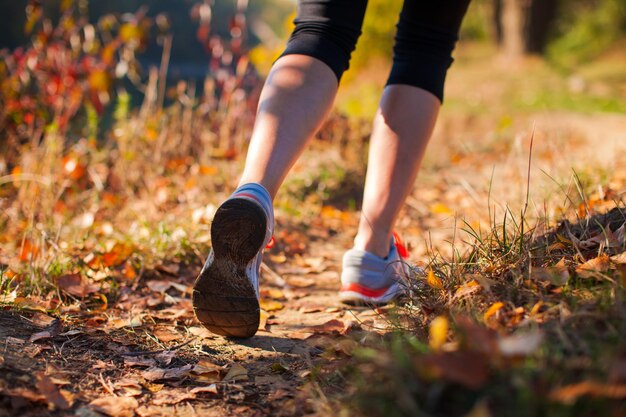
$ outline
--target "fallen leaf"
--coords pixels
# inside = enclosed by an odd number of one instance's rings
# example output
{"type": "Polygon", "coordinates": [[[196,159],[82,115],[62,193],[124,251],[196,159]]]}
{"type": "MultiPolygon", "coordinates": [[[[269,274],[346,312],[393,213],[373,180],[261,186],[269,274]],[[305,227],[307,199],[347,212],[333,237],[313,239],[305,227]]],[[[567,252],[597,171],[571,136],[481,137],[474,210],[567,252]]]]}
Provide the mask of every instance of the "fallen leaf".
{"type": "Polygon", "coordinates": [[[137,276],[137,274],[131,262],[127,260],[124,265],[124,269],[123,267],[122,272],[123,277],[129,280],[134,280],[137,276]]]}
{"type": "Polygon", "coordinates": [[[483,287],[475,280],[471,280],[471,281],[459,286],[455,292],[454,299],[460,299],[475,293],[479,292],[483,287]]]}
{"type": "Polygon", "coordinates": [[[626,251],[619,254],[612,256],[610,259],[613,263],[618,264],[626,264],[626,251]]]}
{"type": "Polygon", "coordinates": [[[336,333],[338,334],[344,331],[345,325],[343,321],[336,319],[332,319],[320,325],[312,326],[308,327],[306,330],[310,331],[317,334],[324,333],[336,333]]]}
{"type": "Polygon", "coordinates": [[[47,402],[55,408],[61,410],[68,410],[72,408],[73,402],[73,395],[68,391],[58,389],[56,385],[52,382],[51,378],[43,372],[36,372],[36,385],[37,389],[45,398],[47,402]]]}
{"type": "Polygon", "coordinates": [[[216,364],[205,358],[201,358],[191,371],[191,373],[198,376],[201,381],[210,383],[213,382],[221,382],[224,369],[222,366],[216,364]]]}
{"type": "Polygon", "coordinates": [[[191,394],[207,393],[214,394],[218,394],[217,384],[211,384],[207,386],[205,386],[197,387],[190,390],[191,394]]]}
{"type": "Polygon", "coordinates": [[[278,264],[282,264],[286,262],[287,261],[287,257],[283,254],[278,254],[280,255],[269,255],[269,259],[274,263],[278,264]]]}
{"type": "Polygon", "coordinates": [[[111,417],[134,417],[134,411],[139,405],[137,400],[132,397],[121,397],[109,396],[96,399],[90,402],[89,405],[92,409],[96,411],[111,417]]]}
{"type": "Polygon", "coordinates": [[[146,286],[151,290],[160,293],[165,293],[169,288],[174,288],[184,294],[188,291],[189,287],[179,283],[173,281],[165,280],[150,280],[152,281],[147,281],[146,286]]]}
{"type": "Polygon", "coordinates": [[[107,325],[115,329],[119,329],[128,327],[133,328],[142,326],[143,322],[142,315],[138,314],[125,318],[119,318],[110,317],[107,323],[107,325]]]}
{"type": "Polygon", "coordinates": [[[31,343],[42,339],[46,339],[51,338],[57,336],[60,332],[62,327],[60,319],[54,319],[46,328],[45,330],[32,334],[29,339],[31,343]]]}
{"type": "Polygon", "coordinates": [[[101,261],[103,266],[107,267],[111,267],[120,265],[128,259],[132,254],[135,250],[134,246],[129,244],[118,242],[107,252],[101,255],[101,261]]]}
{"type": "Polygon", "coordinates": [[[504,307],[504,303],[500,302],[494,302],[484,314],[484,321],[486,322],[501,309],[504,307]]]}
{"type": "Polygon", "coordinates": [[[115,382],[114,387],[118,392],[121,396],[128,397],[133,397],[140,396],[143,392],[143,388],[139,381],[135,379],[129,378],[124,378],[115,382]]]}
{"type": "Polygon", "coordinates": [[[324,311],[325,307],[324,305],[309,303],[300,303],[298,311],[305,314],[317,313],[323,311],[324,311]]]}
{"type": "Polygon", "coordinates": [[[209,330],[202,326],[194,326],[189,328],[188,329],[189,333],[195,336],[202,338],[213,338],[214,336],[209,330]]]}
{"type": "Polygon", "coordinates": [[[439,202],[434,204],[430,206],[430,212],[434,214],[441,214],[450,215],[454,213],[449,207],[444,204],[439,202]]]}
{"type": "Polygon", "coordinates": [[[77,273],[73,274],[69,274],[63,275],[57,278],[57,284],[59,288],[66,293],[76,297],[83,298],[91,294],[97,293],[100,289],[100,285],[92,283],[90,283],[82,274],[77,273]]]}
{"type": "Polygon", "coordinates": [[[441,279],[435,275],[433,270],[429,269],[427,276],[427,284],[431,287],[437,289],[443,289],[443,285],[441,279]]]}
{"type": "Polygon", "coordinates": [[[592,277],[598,273],[606,272],[610,266],[610,259],[607,254],[603,254],[595,258],[589,260],[584,263],[576,268],[576,273],[580,276],[584,278],[588,278],[592,277]]]}
{"type": "Polygon", "coordinates": [[[261,299],[259,303],[261,308],[262,309],[268,312],[281,310],[285,307],[284,306],[281,302],[272,300],[261,299]]]}
{"type": "Polygon", "coordinates": [[[286,298],[284,294],[280,289],[272,288],[265,288],[267,289],[262,289],[260,292],[260,296],[263,298],[268,298],[276,300],[283,300],[286,298]]]}
{"type": "Polygon", "coordinates": [[[301,288],[308,288],[314,286],[316,282],[315,280],[316,279],[299,276],[292,276],[287,278],[287,284],[292,287],[301,288]]]}
{"type": "Polygon", "coordinates": [[[163,368],[153,367],[141,372],[142,377],[149,381],[166,380],[170,380],[181,379],[187,376],[194,366],[190,364],[181,367],[164,369],[163,368]]]}
{"type": "Polygon", "coordinates": [[[154,336],[161,342],[169,342],[179,340],[184,337],[179,333],[173,327],[169,326],[158,326],[153,331],[154,336]]]}
{"type": "Polygon", "coordinates": [[[248,371],[241,365],[235,362],[230,368],[228,372],[223,379],[224,382],[234,381],[243,381],[248,380],[248,371]]]}
{"type": "Polygon", "coordinates": [[[439,351],[444,344],[447,340],[447,336],[449,327],[448,319],[444,316],[438,316],[430,322],[429,331],[429,346],[435,351],[439,351]]]}
{"type": "Polygon", "coordinates": [[[626,399],[626,385],[622,384],[614,384],[591,381],[585,381],[578,383],[569,385],[556,389],[550,393],[550,399],[566,404],[574,404],[579,397],[583,396],[587,396],[603,398],[622,399],[626,399]]]}

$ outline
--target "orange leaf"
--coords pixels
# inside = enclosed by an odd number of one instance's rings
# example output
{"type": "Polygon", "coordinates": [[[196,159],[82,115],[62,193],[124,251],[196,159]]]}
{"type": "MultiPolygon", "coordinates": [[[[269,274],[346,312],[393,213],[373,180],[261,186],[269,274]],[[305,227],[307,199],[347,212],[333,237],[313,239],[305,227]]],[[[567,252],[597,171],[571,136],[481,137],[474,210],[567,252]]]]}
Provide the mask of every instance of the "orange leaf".
{"type": "Polygon", "coordinates": [[[122,271],[124,277],[127,279],[131,280],[136,278],[137,274],[131,262],[127,260],[124,265],[124,267],[122,271]]]}
{"type": "Polygon", "coordinates": [[[429,330],[429,345],[434,351],[439,351],[446,341],[449,327],[448,319],[444,316],[438,316],[430,323],[429,330]]]}
{"type": "Polygon", "coordinates": [[[431,287],[433,288],[442,290],[443,289],[443,285],[441,279],[435,275],[433,270],[429,269],[427,276],[427,284],[431,287]]]}
{"type": "Polygon", "coordinates": [[[218,168],[214,166],[200,165],[199,170],[200,174],[210,176],[217,174],[219,172],[218,168]]]}
{"type": "Polygon", "coordinates": [[[117,242],[109,252],[104,253],[101,257],[102,265],[106,267],[110,267],[119,265],[125,261],[134,251],[134,246],[117,242]]]}
{"type": "Polygon", "coordinates": [[[261,299],[260,302],[260,308],[268,312],[281,310],[285,307],[284,306],[283,304],[277,301],[261,299]]]}
{"type": "Polygon", "coordinates": [[[31,240],[25,239],[21,247],[19,258],[20,261],[25,262],[36,259],[39,255],[40,251],[39,247],[35,244],[31,243],[31,240]]]}
{"type": "Polygon", "coordinates": [[[504,303],[500,302],[494,302],[484,314],[484,321],[488,321],[490,317],[491,317],[504,307],[504,303]]]}
{"type": "Polygon", "coordinates": [[[590,381],[584,381],[579,383],[569,385],[556,389],[550,394],[550,398],[556,401],[567,404],[573,404],[580,396],[587,396],[605,398],[622,399],[626,399],[626,385],[622,384],[613,384],[590,381]]]}
{"type": "Polygon", "coordinates": [[[153,332],[154,336],[156,336],[159,341],[164,342],[169,342],[178,340],[182,339],[183,336],[175,330],[175,328],[168,326],[160,326],[155,328],[153,332]]]}
{"type": "Polygon", "coordinates": [[[609,269],[610,263],[610,259],[607,254],[603,254],[595,258],[589,260],[584,263],[576,268],[576,273],[584,278],[588,278],[593,276],[597,273],[605,272],[609,269]]]}

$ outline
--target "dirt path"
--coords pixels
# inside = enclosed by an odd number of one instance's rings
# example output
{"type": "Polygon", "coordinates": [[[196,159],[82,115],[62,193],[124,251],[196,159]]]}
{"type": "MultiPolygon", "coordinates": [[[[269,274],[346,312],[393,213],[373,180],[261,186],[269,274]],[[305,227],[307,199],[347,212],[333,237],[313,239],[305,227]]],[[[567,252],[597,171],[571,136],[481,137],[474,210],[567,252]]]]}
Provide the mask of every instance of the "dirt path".
{"type": "Polygon", "coordinates": [[[349,309],[337,302],[339,257],[349,242],[339,236],[331,242],[312,239],[305,251],[314,257],[292,255],[268,253],[263,275],[262,305],[267,311],[263,313],[261,328],[253,339],[233,341],[212,335],[200,326],[193,316],[189,295],[197,268],[178,270],[175,264],[145,274],[133,287],[122,287],[117,303],[104,309],[91,300],[61,308],[62,314],[54,315],[35,310],[0,310],[0,370],[0,416],[78,415],[83,416],[189,416],[256,415],[292,416],[319,412],[324,403],[311,401],[315,385],[302,389],[318,366],[324,366],[323,352],[333,343],[331,337],[361,328],[384,325],[379,314],[371,309],[349,309]]]}

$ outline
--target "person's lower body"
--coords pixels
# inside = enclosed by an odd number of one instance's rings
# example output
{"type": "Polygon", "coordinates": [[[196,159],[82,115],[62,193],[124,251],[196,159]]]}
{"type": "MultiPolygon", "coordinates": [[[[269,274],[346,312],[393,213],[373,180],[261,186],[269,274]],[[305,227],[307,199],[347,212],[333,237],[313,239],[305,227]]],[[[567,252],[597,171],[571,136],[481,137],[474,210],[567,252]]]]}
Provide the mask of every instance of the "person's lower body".
{"type": "MultiPolygon", "coordinates": [[[[286,175],[330,111],[342,74],[348,67],[349,59],[358,38],[366,6],[366,0],[299,0],[295,29],[283,54],[274,64],[261,94],[255,125],[238,191],[218,211],[212,227],[213,251],[194,288],[194,306],[199,320],[216,333],[244,337],[253,335],[256,330],[248,318],[258,314],[258,303],[250,302],[245,314],[241,313],[241,305],[251,298],[258,274],[241,273],[259,262],[266,241],[241,232],[229,237],[216,230],[238,230],[237,220],[244,213],[227,209],[237,204],[239,189],[254,186],[256,200],[273,199],[286,175]],[[245,282],[244,277],[252,282],[243,297],[227,284],[232,281],[245,282]],[[244,245],[249,255],[236,257],[234,252],[241,252],[244,245]],[[227,311],[235,312],[245,318],[237,319],[227,311]]],[[[401,291],[395,291],[405,269],[392,267],[398,263],[393,252],[393,225],[413,185],[442,101],[445,75],[452,61],[451,54],[457,39],[459,26],[470,0],[447,0],[440,2],[421,0],[405,0],[398,25],[392,69],[374,120],[361,216],[353,249],[344,255],[341,296],[346,301],[388,301],[401,291]]],[[[251,211],[262,212],[256,209],[254,199],[248,205],[251,211]]],[[[266,217],[266,228],[274,227],[266,217]]],[[[263,222],[262,217],[250,223],[263,222]]]]}

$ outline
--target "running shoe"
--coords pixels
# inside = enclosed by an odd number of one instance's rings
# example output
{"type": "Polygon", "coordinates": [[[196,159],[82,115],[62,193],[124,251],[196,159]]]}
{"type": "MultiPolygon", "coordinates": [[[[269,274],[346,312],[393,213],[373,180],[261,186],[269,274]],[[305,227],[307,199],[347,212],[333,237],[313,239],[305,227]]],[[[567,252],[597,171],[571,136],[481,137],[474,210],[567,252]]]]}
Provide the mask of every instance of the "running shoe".
{"type": "Polygon", "coordinates": [[[388,256],[383,258],[366,251],[353,248],[347,251],[343,256],[341,280],[342,285],[338,295],[343,303],[351,305],[383,305],[404,295],[409,291],[407,283],[411,272],[409,266],[402,258],[408,255],[406,248],[401,243],[398,237],[394,234],[388,256]]]}
{"type": "Polygon", "coordinates": [[[195,314],[199,321],[211,332],[228,337],[243,338],[251,337],[257,332],[260,319],[259,292],[259,279],[263,250],[272,238],[274,225],[272,202],[266,190],[258,184],[246,184],[240,188],[217,209],[211,227],[212,249],[204,266],[195,283],[192,297],[195,314]]]}

